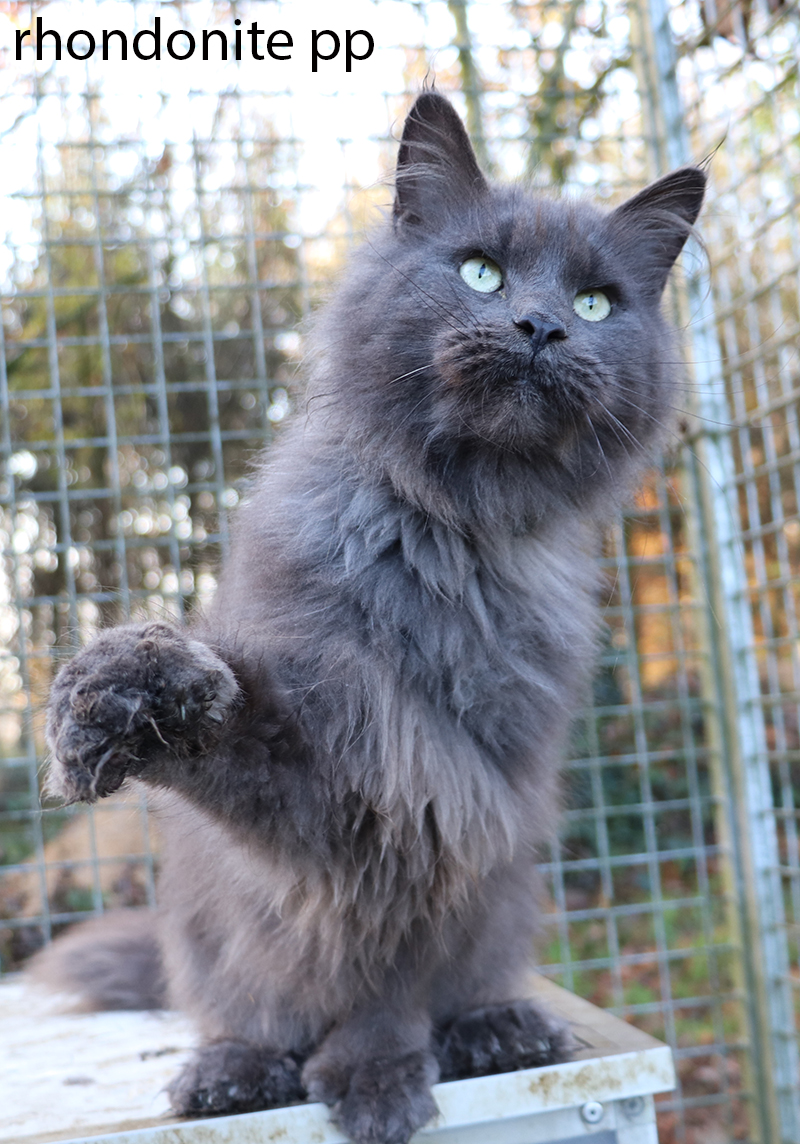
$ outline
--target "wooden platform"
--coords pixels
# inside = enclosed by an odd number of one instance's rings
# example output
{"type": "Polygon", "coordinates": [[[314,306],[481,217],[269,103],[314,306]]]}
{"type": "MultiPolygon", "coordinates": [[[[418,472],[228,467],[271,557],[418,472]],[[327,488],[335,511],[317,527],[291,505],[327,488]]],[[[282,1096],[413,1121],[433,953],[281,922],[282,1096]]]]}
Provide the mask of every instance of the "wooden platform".
{"type": "MultiPolygon", "coordinates": [[[[82,1015],[59,1013],[57,1001],[16,982],[0,987],[0,1140],[7,1144],[43,1144],[48,1141],[110,1141],[122,1144],[342,1144],[347,1139],[331,1124],[325,1105],[309,1104],[225,1118],[179,1121],[170,1115],[164,1088],[186,1060],[197,1038],[188,1020],[175,1013],[117,1013],[82,1015]]],[[[414,1139],[429,1144],[574,1144],[587,1139],[594,1144],[657,1144],[652,1095],[675,1087],[671,1051],[656,1040],[539,977],[531,989],[553,1011],[569,1021],[580,1048],[571,1063],[438,1085],[433,1090],[441,1114],[414,1139]]]]}

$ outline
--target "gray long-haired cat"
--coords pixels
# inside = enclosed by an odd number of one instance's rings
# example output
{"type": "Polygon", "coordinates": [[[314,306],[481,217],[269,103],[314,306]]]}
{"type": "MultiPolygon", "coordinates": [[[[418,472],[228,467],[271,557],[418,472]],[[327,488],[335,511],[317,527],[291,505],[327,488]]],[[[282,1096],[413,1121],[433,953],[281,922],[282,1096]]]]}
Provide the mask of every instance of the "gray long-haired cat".
{"type": "Polygon", "coordinates": [[[537,919],[534,859],[557,813],[556,774],[571,718],[583,697],[595,651],[598,581],[593,559],[599,530],[635,476],[671,401],[670,336],[658,309],[664,284],[702,205],[705,176],[693,167],[668,175],[610,213],[486,184],[459,119],[445,98],[427,91],[413,105],[400,144],[393,218],[362,247],[317,324],[309,406],[271,451],[243,510],[214,604],[187,634],[162,623],[133,624],[103,633],[60,672],[53,687],[48,730],[53,756],[50,786],[68,801],[95,801],[133,775],[161,794],[164,846],[160,914],[113,914],[67,936],[43,956],[40,971],[101,1007],[174,1004],[197,1018],[205,1044],[170,1088],[173,1107],[181,1114],[231,1113],[310,1097],[324,1101],[356,1144],[402,1144],[436,1112],[429,1086],[437,1079],[549,1063],[567,1053],[565,1033],[521,996],[537,919]]]}

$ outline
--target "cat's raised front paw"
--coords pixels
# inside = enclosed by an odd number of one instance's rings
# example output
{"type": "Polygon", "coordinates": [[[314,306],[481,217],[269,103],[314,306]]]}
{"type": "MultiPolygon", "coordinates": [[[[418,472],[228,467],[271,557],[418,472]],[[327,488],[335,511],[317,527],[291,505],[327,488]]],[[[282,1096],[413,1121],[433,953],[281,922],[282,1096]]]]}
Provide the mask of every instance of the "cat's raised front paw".
{"type": "Polygon", "coordinates": [[[89,646],[77,654],[58,674],[52,688],[48,711],[47,738],[53,755],[48,782],[49,790],[67,802],[96,800],[117,790],[128,775],[143,774],[149,760],[168,751],[179,753],[200,749],[218,738],[220,727],[236,703],[239,689],[231,669],[209,647],[167,624],[156,622],[122,626],[100,634],[89,646]]]}

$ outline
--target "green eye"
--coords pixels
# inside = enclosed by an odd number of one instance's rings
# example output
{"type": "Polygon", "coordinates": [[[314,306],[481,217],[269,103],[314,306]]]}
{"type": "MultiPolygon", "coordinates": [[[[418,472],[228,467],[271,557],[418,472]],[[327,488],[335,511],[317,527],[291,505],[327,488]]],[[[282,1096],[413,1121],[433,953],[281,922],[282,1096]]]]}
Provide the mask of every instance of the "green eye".
{"type": "Polygon", "coordinates": [[[489,293],[499,290],[503,284],[502,270],[491,259],[480,257],[474,257],[466,260],[459,268],[459,272],[463,280],[473,289],[479,292],[489,293]]]}
{"type": "Polygon", "coordinates": [[[575,311],[582,319],[593,322],[600,321],[607,317],[611,310],[611,304],[608,298],[603,292],[597,290],[582,292],[576,295],[573,305],[575,311]]]}

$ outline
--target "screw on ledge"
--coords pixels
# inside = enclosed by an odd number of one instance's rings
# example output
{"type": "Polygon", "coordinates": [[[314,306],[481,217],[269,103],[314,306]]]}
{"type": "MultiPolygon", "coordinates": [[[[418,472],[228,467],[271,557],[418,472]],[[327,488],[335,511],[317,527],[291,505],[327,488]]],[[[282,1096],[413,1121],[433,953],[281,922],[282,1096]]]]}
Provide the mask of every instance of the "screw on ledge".
{"type": "Polygon", "coordinates": [[[604,1113],[604,1109],[602,1104],[596,1101],[587,1101],[580,1109],[581,1118],[588,1124],[595,1124],[602,1120],[604,1113]]]}
{"type": "Polygon", "coordinates": [[[623,1112],[627,1118],[634,1119],[641,1115],[645,1107],[645,1102],[642,1096],[636,1096],[623,1100],[621,1103],[623,1112]]]}

